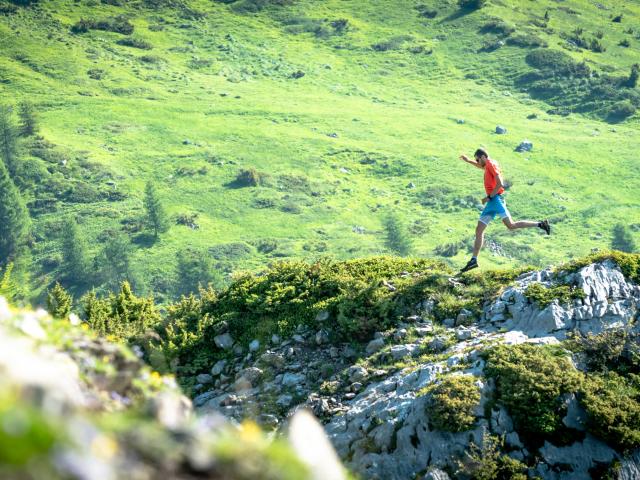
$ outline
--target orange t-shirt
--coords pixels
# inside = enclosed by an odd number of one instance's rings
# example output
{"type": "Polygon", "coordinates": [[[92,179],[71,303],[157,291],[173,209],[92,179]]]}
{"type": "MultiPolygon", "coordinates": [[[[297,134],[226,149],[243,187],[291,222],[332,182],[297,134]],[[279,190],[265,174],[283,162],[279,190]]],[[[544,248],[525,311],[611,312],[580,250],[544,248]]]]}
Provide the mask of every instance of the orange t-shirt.
{"type": "MultiPolygon", "coordinates": [[[[490,195],[493,191],[497,183],[497,177],[500,173],[500,168],[497,162],[491,159],[487,159],[484,168],[484,184],[487,195],[490,195]]],[[[498,194],[504,193],[504,188],[501,187],[498,192],[498,194]]]]}

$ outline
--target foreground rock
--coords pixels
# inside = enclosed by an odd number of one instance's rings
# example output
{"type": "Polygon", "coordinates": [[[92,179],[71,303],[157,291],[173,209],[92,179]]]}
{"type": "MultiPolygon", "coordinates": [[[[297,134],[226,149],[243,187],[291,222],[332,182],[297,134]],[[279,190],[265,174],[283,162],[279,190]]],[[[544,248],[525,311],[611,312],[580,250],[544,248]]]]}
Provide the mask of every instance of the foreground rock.
{"type": "MultiPolygon", "coordinates": [[[[179,390],[172,379],[153,372],[126,347],[109,343],[63,321],[53,320],[44,312],[11,311],[0,296],[0,477],[7,478],[115,480],[125,478],[148,480],[162,478],[184,480],[196,478],[221,479],[259,478],[276,480],[286,478],[342,480],[346,478],[342,467],[321,428],[310,413],[295,416],[288,439],[270,440],[251,422],[235,427],[220,415],[193,416],[191,403],[179,390]],[[305,443],[305,432],[314,431],[314,444],[305,443]]],[[[246,369],[239,377],[251,382],[261,375],[258,369],[246,369]]]]}

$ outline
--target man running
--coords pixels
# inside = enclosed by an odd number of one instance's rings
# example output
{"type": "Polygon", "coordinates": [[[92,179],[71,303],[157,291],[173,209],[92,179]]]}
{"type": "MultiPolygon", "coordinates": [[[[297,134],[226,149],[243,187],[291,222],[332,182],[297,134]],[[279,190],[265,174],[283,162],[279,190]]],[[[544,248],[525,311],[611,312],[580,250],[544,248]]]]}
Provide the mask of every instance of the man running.
{"type": "Polygon", "coordinates": [[[460,155],[462,160],[476,167],[484,170],[484,185],[487,196],[481,200],[485,207],[481,213],[477,226],[472,258],[459,273],[462,273],[478,267],[477,257],[483,244],[485,230],[495,215],[499,215],[506,227],[510,230],[536,227],[542,229],[549,235],[552,230],[547,220],[537,221],[513,221],[507,208],[506,203],[502,195],[504,191],[504,185],[499,166],[496,161],[490,159],[485,149],[479,148],[474,154],[474,160],[470,160],[466,155],[460,155]]]}

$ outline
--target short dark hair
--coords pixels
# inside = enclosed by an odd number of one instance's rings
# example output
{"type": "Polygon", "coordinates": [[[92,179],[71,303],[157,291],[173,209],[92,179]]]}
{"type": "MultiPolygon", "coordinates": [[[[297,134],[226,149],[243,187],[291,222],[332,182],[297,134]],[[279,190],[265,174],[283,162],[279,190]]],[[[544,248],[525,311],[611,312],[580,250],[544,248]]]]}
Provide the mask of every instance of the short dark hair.
{"type": "Polygon", "coordinates": [[[475,157],[480,157],[484,155],[485,156],[488,158],[489,157],[487,152],[486,150],[482,148],[479,148],[475,151],[474,156],[475,157]]]}

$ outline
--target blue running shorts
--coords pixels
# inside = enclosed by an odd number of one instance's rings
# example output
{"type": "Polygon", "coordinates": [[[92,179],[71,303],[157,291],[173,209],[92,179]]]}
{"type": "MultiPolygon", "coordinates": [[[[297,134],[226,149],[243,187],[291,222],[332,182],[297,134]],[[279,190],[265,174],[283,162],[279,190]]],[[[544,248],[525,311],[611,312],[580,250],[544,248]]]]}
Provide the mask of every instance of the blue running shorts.
{"type": "Polygon", "coordinates": [[[501,219],[509,218],[510,214],[506,206],[506,203],[502,195],[496,195],[486,203],[484,208],[480,215],[479,221],[486,225],[487,225],[493,220],[496,215],[500,216],[501,219]]]}

